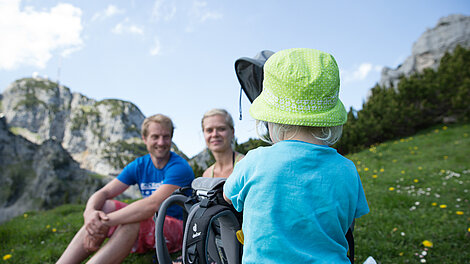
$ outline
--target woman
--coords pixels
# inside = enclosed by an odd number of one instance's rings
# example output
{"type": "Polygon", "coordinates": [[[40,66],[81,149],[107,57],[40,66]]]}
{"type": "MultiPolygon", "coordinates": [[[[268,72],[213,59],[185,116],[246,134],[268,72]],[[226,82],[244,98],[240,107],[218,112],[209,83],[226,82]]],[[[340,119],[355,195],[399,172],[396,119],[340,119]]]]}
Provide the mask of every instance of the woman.
{"type": "MultiPolygon", "coordinates": [[[[204,171],[203,177],[214,178],[228,178],[232,172],[235,164],[245,156],[243,154],[235,152],[232,147],[234,140],[234,126],[232,117],[225,109],[213,109],[206,112],[203,117],[201,123],[207,148],[212,152],[216,162],[204,171]]],[[[172,264],[178,264],[182,263],[182,256],[181,256],[172,264]]],[[[212,264],[216,262],[208,262],[212,264]]]]}
{"type": "Polygon", "coordinates": [[[234,134],[234,126],[232,117],[225,109],[212,109],[205,113],[201,122],[203,132],[206,144],[208,148],[212,153],[216,162],[204,171],[203,176],[212,178],[219,177],[228,178],[232,172],[236,163],[244,157],[244,155],[233,150],[234,134]]]}

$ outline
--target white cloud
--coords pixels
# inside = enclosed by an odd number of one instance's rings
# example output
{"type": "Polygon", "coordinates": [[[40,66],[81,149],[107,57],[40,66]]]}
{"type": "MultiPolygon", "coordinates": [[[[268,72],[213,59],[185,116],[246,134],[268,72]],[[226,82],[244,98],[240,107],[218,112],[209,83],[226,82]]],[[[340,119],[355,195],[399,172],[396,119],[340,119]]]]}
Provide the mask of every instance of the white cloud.
{"type": "Polygon", "coordinates": [[[342,78],[346,84],[347,83],[365,80],[372,72],[380,72],[382,67],[378,65],[374,65],[370,63],[363,63],[359,65],[359,66],[352,70],[342,70],[341,73],[342,78]]]}
{"type": "Polygon", "coordinates": [[[145,33],[144,32],[143,28],[140,27],[130,23],[128,18],[127,18],[122,22],[117,24],[112,30],[113,33],[116,34],[135,34],[142,35],[145,33]]]}
{"type": "Polygon", "coordinates": [[[204,22],[207,20],[218,20],[222,18],[223,16],[221,13],[210,10],[207,9],[207,2],[199,1],[194,1],[193,6],[192,12],[196,19],[200,22],[204,22]]]}
{"type": "Polygon", "coordinates": [[[223,14],[219,12],[215,11],[209,9],[208,6],[207,2],[203,1],[201,1],[195,0],[197,1],[193,1],[193,5],[192,6],[188,13],[189,21],[190,19],[188,26],[186,27],[186,31],[189,32],[195,31],[194,30],[193,26],[197,23],[203,23],[209,20],[218,20],[222,18],[223,18],[223,14]]]}
{"type": "Polygon", "coordinates": [[[176,14],[176,7],[173,1],[159,0],[155,0],[152,12],[152,17],[156,20],[160,20],[169,21],[173,19],[173,18],[176,14]]]}
{"type": "Polygon", "coordinates": [[[36,11],[33,7],[28,6],[20,11],[20,4],[21,0],[12,0],[10,1],[0,1],[0,24],[2,39],[0,42],[0,69],[12,70],[24,65],[28,65],[40,68],[44,68],[52,56],[52,52],[57,51],[61,52],[63,56],[67,55],[82,48],[83,42],[81,35],[83,28],[81,18],[82,14],[82,10],[70,4],[58,4],[49,10],[36,11]]]}
{"type": "Polygon", "coordinates": [[[125,9],[121,9],[113,5],[108,5],[106,9],[104,11],[95,13],[92,18],[92,22],[93,21],[100,19],[102,20],[113,16],[116,15],[125,13],[125,9]]]}
{"type": "Polygon", "coordinates": [[[150,51],[150,53],[152,56],[156,56],[156,55],[160,54],[161,47],[160,42],[158,38],[155,38],[154,40],[154,44],[150,51]]]}

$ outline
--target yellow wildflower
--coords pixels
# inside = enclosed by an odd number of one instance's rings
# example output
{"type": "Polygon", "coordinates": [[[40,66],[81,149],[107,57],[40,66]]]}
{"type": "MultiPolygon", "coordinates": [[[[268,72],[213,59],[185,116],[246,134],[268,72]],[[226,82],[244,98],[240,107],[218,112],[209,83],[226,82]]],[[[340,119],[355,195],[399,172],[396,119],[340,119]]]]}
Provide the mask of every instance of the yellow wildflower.
{"type": "Polygon", "coordinates": [[[440,131],[437,129],[435,129],[434,132],[437,133],[440,131]]]}
{"type": "Polygon", "coordinates": [[[465,213],[462,211],[456,211],[456,214],[458,215],[462,215],[465,213]]]}
{"type": "Polygon", "coordinates": [[[470,228],[468,228],[467,231],[470,232],[470,228]]]}
{"type": "Polygon", "coordinates": [[[394,191],[396,189],[393,187],[389,187],[389,191],[394,191]]]}
{"type": "Polygon", "coordinates": [[[402,169],[401,174],[405,174],[405,170],[403,170],[402,169]]]}
{"type": "Polygon", "coordinates": [[[401,252],[400,251],[399,256],[403,256],[404,254],[405,253],[401,252]]]}
{"type": "Polygon", "coordinates": [[[443,128],[443,130],[447,130],[448,127],[447,126],[443,126],[442,130],[443,128]]]}
{"type": "Polygon", "coordinates": [[[360,165],[361,163],[361,161],[357,161],[357,164],[360,165]]]}
{"type": "Polygon", "coordinates": [[[29,215],[25,213],[23,216],[25,218],[29,217],[27,216],[29,215]]]}
{"type": "Polygon", "coordinates": [[[371,176],[374,178],[374,179],[378,177],[375,173],[374,175],[371,176]]]}
{"type": "Polygon", "coordinates": [[[384,169],[382,168],[381,167],[380,172],[384,172],[384,169]]]}
{"type": "Polygon", "coordinates": [[[366,172],[370,169],[366,167],[365,169],[364,167],[364,171],[366,171],[366,172]]]}
{"type": "Polygon", "coordinates": [[[412,180],[416,183],[418,183],[420,181],[417,179],[412,180]]]}
{"type": "Polygon", "coordinates": [[[447,208],[447,205],[443,204],[438,207],[445,209],[443,208],[447,208]]]}
{"type": "Polygon", "coordinates": [[[9,259],[13,256],[10,254],[5,254],[7,255],[3,256],[3,259],[4,261],[9,259]]]}
{"type": "Polygon", "coordinates": [[[443,158],[445,159],[443,160],[447,160],[448,158],[448,156],[446,154],[443,158]]]}
{"type": "Polygon", "coordinates": [[[420,166],[418,166],[418,170],[422,170],[423,168],[420,166]]]}
{"type": "Polygon", "coordinates": [[[434,202],[433,201],[432,206],[437,206],[437,204],[438,203],[434,202]]]}
{"type": "Polygon", "coordinates": [[[55,227],[54,229],[53,227],[52,232],[56,232],[57,231],[55,227]]]}
{"type": "Polygon", "coordinates": [[[47,224],[46,229],[49,229],[50,227],[50,225],[48,225],[47,224]]]}
{"type": "Polygon", "coordinates": [[[433,247],[433,243],[431,241],[425,240],[421,243],[426,247],[433,247]]]}

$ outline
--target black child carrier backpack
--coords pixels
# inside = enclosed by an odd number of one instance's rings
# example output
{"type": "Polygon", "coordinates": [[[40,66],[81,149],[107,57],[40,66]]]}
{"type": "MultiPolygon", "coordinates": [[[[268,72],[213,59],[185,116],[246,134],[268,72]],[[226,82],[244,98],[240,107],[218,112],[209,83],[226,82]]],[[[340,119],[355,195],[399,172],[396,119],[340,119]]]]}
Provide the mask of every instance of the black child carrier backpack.
{"type": "Polygon", "coordinates": [[[241,230],[241,213],[236,212],[223,198],[222,189],[226,178],[204,178],[200,177],[193,181],[192,186],[193,192],[191,196],[186,196],[183,189],[178,190],[163,202],[157,214],[155,229],[156,251],[158,263],[163,264],[172,263],[163,234],[163,225],[165,218],[167,208],[172,205],[176,204],[183,208],[184,236],[183,235],[182,255],[183,263],[188,264],[209,264],[213,263],[232,264],[237,264],[241,263],[242,250],[242,245],[237,238],[237,231],[241,230]]]}

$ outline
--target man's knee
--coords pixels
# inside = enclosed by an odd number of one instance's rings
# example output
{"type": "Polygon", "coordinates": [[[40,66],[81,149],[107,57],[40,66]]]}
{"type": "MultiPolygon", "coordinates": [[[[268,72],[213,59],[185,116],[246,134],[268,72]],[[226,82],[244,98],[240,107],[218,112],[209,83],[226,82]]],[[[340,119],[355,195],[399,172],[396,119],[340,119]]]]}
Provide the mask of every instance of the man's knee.
{"type": "Polygon", "coordinates": [[[117,210],[116,205],[116,203],[112,200],[106,200],[103,206],[101,211],[102,211],[107,214],[109,213],[117,210]]]}

